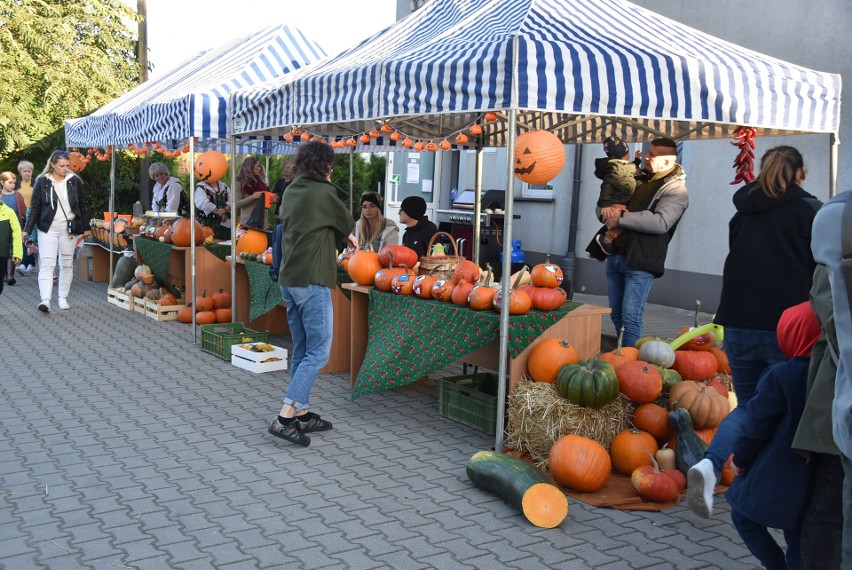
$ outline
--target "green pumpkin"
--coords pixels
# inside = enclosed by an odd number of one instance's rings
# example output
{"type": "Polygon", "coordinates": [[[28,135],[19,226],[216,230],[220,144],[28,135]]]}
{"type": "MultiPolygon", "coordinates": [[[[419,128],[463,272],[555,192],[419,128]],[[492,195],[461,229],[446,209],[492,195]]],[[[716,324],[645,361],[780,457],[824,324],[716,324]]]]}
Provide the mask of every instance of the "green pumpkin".
{"type": "Polygon", "coordinates": [[[558,393],[572,403],[583,407],[598,408],[610,403],[619,395],[619,385],[614,368],[607,362],[596,359],[590,359],[574,364],[568,364],[562,367],[557,376],[556,385],[558,393]]]}
{"type": "Polygon", "coordinates": [[[656,366],[662,376],[663,382],[662,394],[667,394],[672,386],[682,381],[681,375],[675,370],[663,367],[664,366],[656,366]]]}

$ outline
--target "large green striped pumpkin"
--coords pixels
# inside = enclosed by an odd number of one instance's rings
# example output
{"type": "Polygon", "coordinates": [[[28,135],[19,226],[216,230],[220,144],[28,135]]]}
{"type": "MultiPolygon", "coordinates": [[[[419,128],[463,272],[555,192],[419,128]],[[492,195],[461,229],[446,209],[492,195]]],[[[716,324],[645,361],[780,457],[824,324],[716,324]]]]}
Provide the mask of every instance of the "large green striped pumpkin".
{"type": "Polygon", "coordinates": [[[619,392],[619,385],[614,368],[607,362],[597,359],[590,359],[574,364],[567,364],[560,369],[556,383],[557,390],[562,397],[577,405],[592,408],[599,408],[614,401],[619,392]]]}

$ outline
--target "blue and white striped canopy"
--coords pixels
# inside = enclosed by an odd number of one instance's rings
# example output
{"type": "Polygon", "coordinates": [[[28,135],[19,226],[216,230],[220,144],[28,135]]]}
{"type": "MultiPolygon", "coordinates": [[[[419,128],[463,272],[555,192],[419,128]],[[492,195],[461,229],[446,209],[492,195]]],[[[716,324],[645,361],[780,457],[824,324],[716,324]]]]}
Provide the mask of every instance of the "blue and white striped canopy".
{"type": "MultiPolygon", "coordinates": [[[[232,94],[235,133],[281,133],[293,126],[309,127],[326,136],[345,136],[373,129],[380,120],[392,119],[399,130],[417,139],[440,139],[455,134],[487,111],[518,110],[521,126],[552,130],[566,143],[598,141],[610,133],[632,141],[650,140],[663,134],[680,140],[730,137],[732,124],[759,127],[762,136],[798,133],[826,133],[838,131],[841,82],[838,75],[814,71],[749,50],[701,32],[623,0],[433,0],[403,20],[332,59],[261,86],[240,90],[232,94]]],[[[499,121],[486,124],[483,143],[487,146],[505,145],[505,125],[499,121]]]]}
{"type": "Polygon", "coordinates": [[[95,146],[139,144],[149,141],[179,141],[179,147],[190,137],[198,137],[203,140],[228,138],[229,96],[232,91],[272,80],[321,60],[326,55],[322,48],[297,29],[282,24],[262,30],[191,58],[163,77],[144,83],[86,117],[65,121],[67,146],[95,146]]]}

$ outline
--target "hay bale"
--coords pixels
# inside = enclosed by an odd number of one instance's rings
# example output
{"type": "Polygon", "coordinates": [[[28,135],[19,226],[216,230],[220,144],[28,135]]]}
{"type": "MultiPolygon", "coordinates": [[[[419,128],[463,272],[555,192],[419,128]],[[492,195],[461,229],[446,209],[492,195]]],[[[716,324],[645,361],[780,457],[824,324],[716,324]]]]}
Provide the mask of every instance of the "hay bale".
{"type": "Polygon", "coordinates": [[[528,455],[541,467],[546,467],[550,449],[560,436],[574,434],[593,439],[608,449],[615,435],[629,427],[634,404],[621,394],[611,403],[598,409],[586,408],[571,403],[559,395],[554,384],[536,382],[524,378],[509,398],[508,407],[509,422],[506,432],[506,445],[528,455]]]}

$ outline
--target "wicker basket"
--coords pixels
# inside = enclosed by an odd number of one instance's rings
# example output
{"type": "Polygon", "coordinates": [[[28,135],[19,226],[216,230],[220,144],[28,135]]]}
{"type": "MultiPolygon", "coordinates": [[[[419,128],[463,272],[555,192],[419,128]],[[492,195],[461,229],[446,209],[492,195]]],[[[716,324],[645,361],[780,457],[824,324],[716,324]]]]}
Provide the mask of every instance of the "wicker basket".
{"type": "Polygon", "coordinates": [[[456,242],[452,235],[446,232],[436,232],[430,240],[427,247],[427,251],[431,252],[434,241],[439,236],[446,236],[449,240],[452,246],[454,255],[436,256],[424,256],[420,258],[418,273],[420,275],[428,275],[437,269],[441,272],[452,273],[455,266],[466,258],[458,255],[458,250],[456,242]]]}

